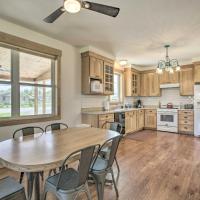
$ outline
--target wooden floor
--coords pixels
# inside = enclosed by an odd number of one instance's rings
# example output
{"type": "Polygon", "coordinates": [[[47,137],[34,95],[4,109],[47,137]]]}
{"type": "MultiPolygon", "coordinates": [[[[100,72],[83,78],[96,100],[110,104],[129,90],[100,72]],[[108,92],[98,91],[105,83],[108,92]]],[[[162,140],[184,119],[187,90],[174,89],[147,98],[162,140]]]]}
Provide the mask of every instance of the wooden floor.
{"type": "MultiPolygon", "coordinates": [[[[120,196],[118,200],[200,200],[200,139],[187,136],[182,136],[174,134],[150,131],[143,131],[136,134],[129,135],[120,145],[117,157],[120,164],[121,170],[120,176],[118,182],[118,187],[120,196]]],[[[114,189],[110,186],[106,186],[105,193],[105,200],[116,200],[114,189]]],[[[17,178],[19,174],[6,169],[0,169],[0,178],[9,175],[13,176],[17,178]]],[[[93,199],[96,199],[95,187],[92,184],[90,187],[93,199]]],[[[47,199],[52,200],[56,199],[52,195],[48,195],[47,199]]],[[[79,199],[85,199],[83,196],[79,199]]]]}

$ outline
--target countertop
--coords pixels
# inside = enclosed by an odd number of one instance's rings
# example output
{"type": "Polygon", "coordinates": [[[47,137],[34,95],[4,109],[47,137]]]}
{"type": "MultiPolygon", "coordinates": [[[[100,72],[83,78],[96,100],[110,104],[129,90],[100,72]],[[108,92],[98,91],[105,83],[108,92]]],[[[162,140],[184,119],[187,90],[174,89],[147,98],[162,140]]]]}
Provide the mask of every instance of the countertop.
{"type": "MultiPolygon", "coordinates": [[[[158,108],[153,108],[151,107],[147,108],[149,107],[145,107],[143,108],[128,108],[120,109],[116,109],[105,111],[82,111],[82,114],[95,115],[111,114],[115,113],[126,112],[137,110],[145,109],[149,110],[147,109],[160,109],[158,108]]],[[[195,109],[177,109],[180,110],[192,111],[195,109]]]]}

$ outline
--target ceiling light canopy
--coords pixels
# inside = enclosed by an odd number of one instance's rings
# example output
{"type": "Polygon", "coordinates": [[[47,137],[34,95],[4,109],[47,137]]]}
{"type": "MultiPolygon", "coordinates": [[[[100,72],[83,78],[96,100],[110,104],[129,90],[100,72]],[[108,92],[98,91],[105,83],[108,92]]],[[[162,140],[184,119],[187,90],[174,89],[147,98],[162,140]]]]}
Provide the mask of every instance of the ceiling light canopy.
{"type": "Polygon", "coordinates": [[[64,8],[65,8],[67,12],[72,13],[76,13],[80,11],[81,9],[81,4],[79,0],[65,0],[64,3],[64,8]]]}
{"type": "Polygon", "coordinates": [[[126,60],[120,60],[119,62],[121,66],[124,66],[128,64],[128,61],[126,60]]]}
{"type": "Polygon", "coordinates": [[[168,53],[168,49],[170,46],[171,45],[166,45],[164,46],[166,49],[166,56],[165,60],[160,60],[158,63],[157,70],[155,71],[159,74],[162,74],[163,73],[163,69],[164,70],[172,74],[174,73],[174,70],[179,71],[180,71],[180,67],[177,59],[170,59],[168,53]]]}

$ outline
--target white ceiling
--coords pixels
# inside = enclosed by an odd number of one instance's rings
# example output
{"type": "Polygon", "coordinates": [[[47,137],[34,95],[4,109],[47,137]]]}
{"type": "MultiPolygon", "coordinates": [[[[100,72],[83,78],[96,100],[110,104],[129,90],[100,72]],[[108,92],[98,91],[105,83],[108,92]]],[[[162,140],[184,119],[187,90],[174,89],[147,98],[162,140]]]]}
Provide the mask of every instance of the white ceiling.
{"type": "Polygon", "coordinates": [[[128,59],[130,63],[140,65],[155,65],[157,61],[165,56],[163,45],[167,43],[171,44],[170,57],[179,59],[182,63],[196,57],[200,57],[200,0],[91,0],[91,1],[114,6],[120,7],[121,11],[117,18],[113,18],[90,11],[84,10],[77,14],[70,14],[66,13],[62,16],[53,24],[46,24],[41,20],[62,5],[63,0],[0,0],[0,17],[48,35],[76,46],[81,47],[90,45],[103,50],[115,56],[119,59],[128,59]]]}

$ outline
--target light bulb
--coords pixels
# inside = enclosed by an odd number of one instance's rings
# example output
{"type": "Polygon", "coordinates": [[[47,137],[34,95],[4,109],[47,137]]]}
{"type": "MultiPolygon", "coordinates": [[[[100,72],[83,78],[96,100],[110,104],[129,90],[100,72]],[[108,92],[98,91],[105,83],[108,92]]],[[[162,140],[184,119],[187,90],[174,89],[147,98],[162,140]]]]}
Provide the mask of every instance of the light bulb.
{"type": "Polygon", "coordinates": [[[180,71],[180,66],[177,66],[176,69],[176,71],[180,71]]]}
{"type": "Polygon", "coordinates": [[[157,74],[162,74],[163,71],[161,70],[163,69],[157,68],[156,71],[157,74]]]}
{"type": "Polygon", "coordinates": [[[169,71],[170,74],[173,74],[174,72],[173,68],[170,68],[169,71]]]}
{"type": "Polygon", "coordinates": [[[65,8],[67,12],[72,13],[76,13],[80,11],[81,7],[81,5],[79,1],[77,0],[65,0],[64,4],[64,8],[65,8]]]}

